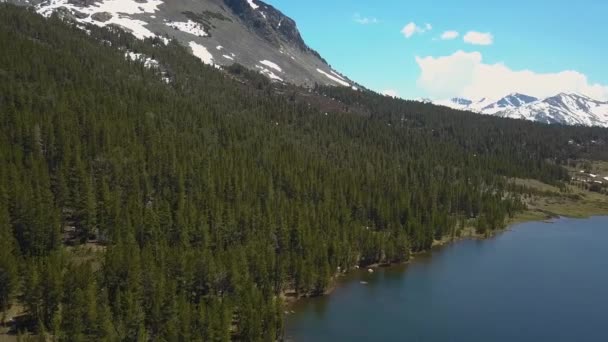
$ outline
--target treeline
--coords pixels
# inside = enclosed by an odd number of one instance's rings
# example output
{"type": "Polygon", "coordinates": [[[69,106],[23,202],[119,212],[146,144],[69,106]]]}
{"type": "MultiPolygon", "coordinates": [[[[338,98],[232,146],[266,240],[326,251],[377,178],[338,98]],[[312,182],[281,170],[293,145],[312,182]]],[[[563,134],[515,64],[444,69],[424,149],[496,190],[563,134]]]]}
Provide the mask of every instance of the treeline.
{"type": "Polygon", "coordinates": [[[482,232],[502,227],[507,218],[524,208],[517,193],[508,190],[504,176],[516,176],[558,183],[568,176],[558,163],[569,154],[567,139],[585,140],[596,134],[607,135],[605,130],[545,126],[461,114],[428,105],[385,99],[350,90],[324,89],[345,101],[360,101],[378,110],[371,116],[325,113],[273,92],[271,82],[242,83],[227,74],[204,65],[174,41],[165,47],[159,40],[139,41],[119,30],[90,27],[89,34],[56,18],[46,20],[22,8],[0,5],[0,283],[0,310],[19,302],[27,311],[18,328],[68,341],[166,340],[173,341],[280,340],[283,329],[281,295],[289,291],[301,296],[323,293],[338,270],[345,271],[359,265],[405,261],[411,252],[429,248],[434,240],[456,232],[467,226],[475,226],[482,232]],[[160,71],[125,59],[125,51],[141,52],[162,62],[160,71]]]}
{"type": "MultiPolygon", "coordinates": [[[[355,92],[348,88],[338,87],[316,86],[315,92],[337,99],[351,106],[360,106],[370,109],[371,116],[397,124],[407,121],[404,125],[423,127],[432,130],[433,134],[441,136],[466,149],[479,154],[506,155],[521,161],[510,167],[502,166],[500,170],[514,176],[529,177],[532,171],[536,178],[544,177],[548,181],[552,181],[552,177],[546,177],[547,165],[542,165],[547,160],[559,165],[565,165],[579,159],[604,160],[608,159],[608,129],[595,127],[556,125],[544,125],[528,121],[511,119],[499,120],[492,116],[480,115],[416,101],[410,101],[392,98],[368,91],[355,92]],[[504,144],[499,144],[500,141],[509,142],[504,144]]],[[[551,174],[559,178],[567,176],[558,166],[551,174]]]]}

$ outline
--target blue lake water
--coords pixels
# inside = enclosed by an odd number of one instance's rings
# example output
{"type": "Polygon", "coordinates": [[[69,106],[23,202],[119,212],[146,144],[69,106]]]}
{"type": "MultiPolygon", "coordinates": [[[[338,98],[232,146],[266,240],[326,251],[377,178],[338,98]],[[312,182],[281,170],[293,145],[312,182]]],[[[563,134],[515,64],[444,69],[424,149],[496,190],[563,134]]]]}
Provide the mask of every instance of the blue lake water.
{"type": "Polygon", "coordinates": [[[608,217],[596,217],[587,220],[561,219],[551,223],[534,222],[518,225],[492,239],[480,241],[462,241],[416,258],[411,264],[379,269],[375,273],[357,272],[341,280],[338,287],[331,295],[300,302],[293,308],[295,314],[286,315],[286,338],[295,341],[490,341],[593,341],[608,342],[608,217]]]}

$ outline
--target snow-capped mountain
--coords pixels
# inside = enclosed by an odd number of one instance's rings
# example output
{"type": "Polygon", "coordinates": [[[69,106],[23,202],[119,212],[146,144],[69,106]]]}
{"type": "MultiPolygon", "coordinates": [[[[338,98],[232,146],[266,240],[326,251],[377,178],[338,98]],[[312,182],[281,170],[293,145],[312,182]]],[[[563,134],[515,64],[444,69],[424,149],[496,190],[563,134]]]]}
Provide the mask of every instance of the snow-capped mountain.
{"type": "Polygon", "coordinates": [[[517,108],[521,106],[539,100],[536,98],[518,93],[514,93],[497,100],[488,98],[483,98],[479,100],[471,100],[463,98],[454,98],[447,100],[434,101],[434,104],[441,105],[460,110],[464,110],[484,114],[495,114],[507,110],[517,108]]]}
{"type": "Polygon", "coordinates": [[[102,26],[117,25],[140,39],[149,38],[158,38],[167,43],[171,39],[176,39],[205,63],[220,67],[238,63],[263,74],[275,81],[282,81],[299,85],[310,85],[317,84],[341,86],[354,86],[353,82],[331,68],[321,56],[304,42],[294,20],[288,17],[274,7],[259,0],[7,0],[2,1],[19,5],[32,6],[37,12],[47,17],[56,14],[67,20],[75,21],[84,29],[87,24],[102,26]]]}
{"type": "Polygon", "coordinates": [[[515,108],[498,113],[498,116],[512,118],[524,119],[551,124],[555,123],[571,125],[597,126],[608,127],[608,102],[603,102],[592,99],[584,95],[561,93],[555,96],[547,98],[541,101],[537,101],[515,108]]]}
{"type": "Polygon", "coordinates": [[[534,97],[518,93],[514,93],[504,97],[499,100],[488,105],[481,109],[482,112],[486,114],[494,114],[508,110],[511,110],[519,108],[522,106],[538,101],[539,99],[534,97]]]}
{"type": "Polygon", "coordinates": [[[483,98],[478,100],[471,100],[464,98],[459,98],[458,97],[447,100],[434,101],[433,103],[438,105],[442,105],[448,107],[460,110],[476,112],[480,113],[486,107],[492,105],[495,101],[491,99],[487,98],[483,98]]]}
{"type": "Polygon", "coordinates": [[[563,93],[543,99],[517,93],[513,93],[495,101],[486,99],[475,101],[462,98],[456,98],[440,101],[434,101],[434,104],[441,105],[460,110],[508,118],[522,119],[550,124],[560,124],[608,127],[608,102],[601,102],[579,94],[569,94],[563,93]]]}

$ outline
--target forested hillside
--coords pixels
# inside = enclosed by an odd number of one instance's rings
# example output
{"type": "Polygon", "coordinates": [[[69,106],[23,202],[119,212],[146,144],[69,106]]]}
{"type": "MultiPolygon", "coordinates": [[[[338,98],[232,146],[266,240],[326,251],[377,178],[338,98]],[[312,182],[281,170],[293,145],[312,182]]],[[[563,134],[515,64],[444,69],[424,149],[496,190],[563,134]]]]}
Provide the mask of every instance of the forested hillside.
{"type": "Polygon", "coordinates": [[[506,177],[532,178],[558,185],[569,177],[561,164],[572,158],[605,158],[608,129],[551,126],[461,113],[430,105],[386,98],[370,92],[336,88],[316,88],[312,95],[338,100],[345,109],[331,113],[276,91],[277,86],[240,71],[237,76],[204,65],[175,42],[166,46],[159,41],[139,41],[121,31],[91,27],[87,33],[54,17],[48,20],[21,8],[0,4],[0,311],[20,305],[27,314],[18,321],[17,328],[67,341],[165,340],[174,341],[276,340],[282,336],[282,294],[312,295],[323,293],[336,273],[361,265],[406,261],[412,252],[428,249],[435,240],[473,224],[481,231],[502,228],[507,217],[524,209],[519,194],[507,191],[506,177]],[[124,58],[127,52],[141,53],[160,62],[158,69],[124,58]],[[348,113],[354,107],[368,109],[368,114],[348,113]]]}

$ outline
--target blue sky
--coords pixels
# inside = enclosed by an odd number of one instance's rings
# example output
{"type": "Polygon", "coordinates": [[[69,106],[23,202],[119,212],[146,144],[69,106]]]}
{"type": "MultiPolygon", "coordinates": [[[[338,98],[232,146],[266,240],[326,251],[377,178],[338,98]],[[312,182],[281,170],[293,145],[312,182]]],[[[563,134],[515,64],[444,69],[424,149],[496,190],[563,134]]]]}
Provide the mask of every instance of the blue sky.
{"type": "Polygon", "coordinates": [[[478,97],[495,97],[518,91],[541,97],[553,95],[559,91],[578,92],[608,101],[608,0],[580,0],[575,2],[562,0],[520,0],[502,1],[488,0],[428,1],[390,0],[309,0],[305,1],[283,0],[267,0],[273,5],[295,19],[305,40],[331,63],[334,68],[366,86],[377,91],[393,90],[405,98],[429,97],[440,98],[455,96],[478,97]],[[463,38],[470,31],[492,35],[491,45],[475,45],[465,42],[463,38]],[[445,31],[458,31],[459,37],[451,40],[439,39],[445,31]],[[403,31],[406,24],[416,23],[413,33],[408,39],[403,31]]]}

